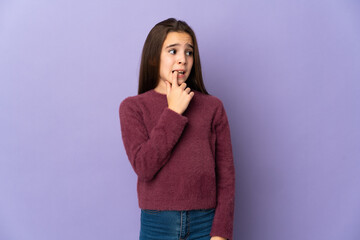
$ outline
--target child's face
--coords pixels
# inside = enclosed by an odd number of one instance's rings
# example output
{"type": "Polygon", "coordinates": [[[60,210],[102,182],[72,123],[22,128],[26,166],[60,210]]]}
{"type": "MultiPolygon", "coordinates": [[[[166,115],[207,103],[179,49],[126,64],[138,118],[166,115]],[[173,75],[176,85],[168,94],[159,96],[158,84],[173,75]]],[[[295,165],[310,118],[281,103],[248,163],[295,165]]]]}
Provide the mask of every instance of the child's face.
{"type": "Polygon", "coordinates": [[[163,44],[160,59],[160,81],[168,81],[171,85],[172,81],[172,75],[174,70],[178,71],[178,84],[185,82],[190,74],[192,68],[193,62],[193,44],[191,36],[187,33],[183,32],[169,32],[163,44]]]}

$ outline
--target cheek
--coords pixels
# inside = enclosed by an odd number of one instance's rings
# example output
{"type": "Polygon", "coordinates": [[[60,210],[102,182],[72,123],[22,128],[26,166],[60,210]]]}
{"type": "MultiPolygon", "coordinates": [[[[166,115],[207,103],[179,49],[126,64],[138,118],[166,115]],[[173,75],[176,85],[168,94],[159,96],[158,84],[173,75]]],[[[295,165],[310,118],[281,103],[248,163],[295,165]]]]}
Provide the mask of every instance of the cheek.
{"type": "Polygon", "coordinates": [[[189,70],[191,70],[193,67],[193,63],[194,65],[193,57],[192,59],[188,61],[189,70]]]}
{"type": "Polygon", "coordinates": [[[171,73],[172,66],[172,62],[168,59],[164,61],[163,60],[162,67],[162,68],[164,72],[168,72],[170,71],[171,73]]]}
{"type": "Polygon", "coordinates": [[[160,69],[164,70],[168,69],[171,63],[171,58],[168,58],[170,57],[165,55],[167,54],[162,54],[160,58],[160,69]]]}
{"type": "Polygon", "coordinates": [[[167,75],[169,70],[169,65],[168,61],[166,61],[165,59],[161,61],[160,66],[160,74],[165,75],[167,75]]]}
{"type": "Polygon", "coordinates": [[[194,62],[194,56],[192,55],[193,56],[189,56],[189,58],[187,60],[189,65],[192,65],[194,62]]]}

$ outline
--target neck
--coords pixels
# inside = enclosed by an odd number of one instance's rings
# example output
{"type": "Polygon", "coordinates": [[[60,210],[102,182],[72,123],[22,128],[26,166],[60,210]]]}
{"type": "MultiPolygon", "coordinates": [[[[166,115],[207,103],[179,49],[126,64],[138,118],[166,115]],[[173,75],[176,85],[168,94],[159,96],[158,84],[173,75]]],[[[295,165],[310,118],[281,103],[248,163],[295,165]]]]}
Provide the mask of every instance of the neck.
{"type": "Polygon", "coordinates": [[[160,80],[158,84],[154,89],[155,91],[159,93],[164,94],[166,95],[167,93],[166,89],[166,85],[164,81],[162,80],[160,80]]]}

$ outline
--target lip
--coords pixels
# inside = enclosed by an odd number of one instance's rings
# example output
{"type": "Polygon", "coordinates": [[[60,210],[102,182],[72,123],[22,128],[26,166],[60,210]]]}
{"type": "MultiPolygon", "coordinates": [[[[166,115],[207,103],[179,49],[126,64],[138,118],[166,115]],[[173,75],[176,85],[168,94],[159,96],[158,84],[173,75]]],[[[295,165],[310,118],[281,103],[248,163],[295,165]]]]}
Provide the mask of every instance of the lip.
{"type": "Polygon", "coordinates": [[[175,69],[171,72],[177,71],[177,72],[181,71],[185,74],[186,73],[185,69],[175,69]]]}

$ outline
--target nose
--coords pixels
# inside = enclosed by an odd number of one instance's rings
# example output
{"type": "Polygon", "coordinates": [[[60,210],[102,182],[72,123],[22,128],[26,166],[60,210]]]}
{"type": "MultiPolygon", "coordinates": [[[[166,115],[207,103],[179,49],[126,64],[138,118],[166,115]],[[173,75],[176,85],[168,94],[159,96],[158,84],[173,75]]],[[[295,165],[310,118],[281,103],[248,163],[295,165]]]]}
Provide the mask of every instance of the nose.
{"type": "Polygon", "coordinates": [[[178,59],[178,64],[184,64],[185,66],[186,62],[186,58],[185,54],[181,54],[178,59]]]}

